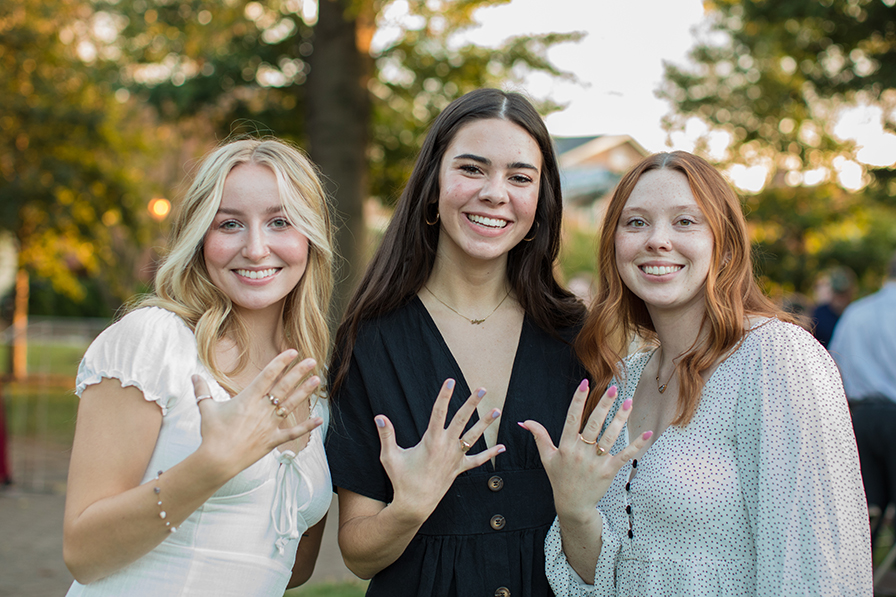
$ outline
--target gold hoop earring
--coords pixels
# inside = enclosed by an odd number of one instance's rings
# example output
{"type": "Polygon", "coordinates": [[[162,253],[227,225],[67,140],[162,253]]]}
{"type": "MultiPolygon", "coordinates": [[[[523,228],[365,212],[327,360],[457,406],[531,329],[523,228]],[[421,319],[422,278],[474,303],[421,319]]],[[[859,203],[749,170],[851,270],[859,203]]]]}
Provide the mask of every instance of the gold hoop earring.
{"type": "Polygon", "coordinates": [[[525,237],[524,236],[523,241],[528,242],[530,242],[536,238],[538,232],[539,226],[539,222],[535,220],[535,232],[533,233],[531,238],[527,238],[525,237]]]}
{"type": "Polygon", "coordinates": [[[435,221],[429,221],[428,217],[425,216],[424,219],[426,224],[432,226],[436,225],[439,221],[440,217],[440,214],[437,206],[436,212],[435,221]]]}

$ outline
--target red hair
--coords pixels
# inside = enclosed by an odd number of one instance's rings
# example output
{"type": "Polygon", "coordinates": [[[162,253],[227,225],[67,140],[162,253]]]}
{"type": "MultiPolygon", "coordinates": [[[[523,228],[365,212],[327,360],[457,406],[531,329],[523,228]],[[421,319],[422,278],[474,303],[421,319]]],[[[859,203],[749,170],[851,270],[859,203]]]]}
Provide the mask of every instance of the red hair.
{"type": "Polygon", "coordinates": [[[765,296],[754,278],[750,242],[740,201],[722,174],[704,159],[683,151],[650,155],[641,161],[620,180],[609,202],[601,228],[598,250],[598,287],[591,310],[576,341],[576,352],[595,382],[585,410],[589,415],[612,378],[620,376],[622,360],[627,354],[630,341],[636,336],[656,343],[656,332],[645,303],[625,286],[616,263],[615,235],[622,211],[641,176],[648,171],[666,169],[680,172],[687,178],[692,192],[713,234],[713,252],[710,269],[705,284],[705,311],[701,327],[707,334],[678,359],[675,368],[679,381],[678,407],[673,425],[686,425],[695,413],[704,381],[702,375],[745,337],[744,321],[747,316],[774,316],[789,322],[790,317],[779,309],[765,296]]]}

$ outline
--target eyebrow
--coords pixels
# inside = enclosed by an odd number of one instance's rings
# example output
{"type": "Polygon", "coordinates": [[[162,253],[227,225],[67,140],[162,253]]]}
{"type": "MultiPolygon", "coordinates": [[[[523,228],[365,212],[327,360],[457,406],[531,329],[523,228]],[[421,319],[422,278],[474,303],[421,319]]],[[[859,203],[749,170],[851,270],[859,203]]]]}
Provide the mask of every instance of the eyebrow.
{"type": "MultiPolygon", "coordinates": [[[[234,215],[243,215],[243,211],[234,209],[230,209],[223,207],[219,207],[217,214],[234,215]]],[[[264,214],[273,214],[280,213],[284,211],[282,206],[278,205],[276,206],[272,206],[265,210],[264,214]]]]}
{"type": "MultiPolygon", "coordinates": [[[[491,160],[485,157],[474,154],[462,154],[455,156],[454,160],[463,159],[469,159],[485,165],[490,165],[492,164],[491,160]]],[[[513,162],[507,165],[509,169],[530,169],[537,172],[538,168],[531,164],[524,162],[513,162]]]]}

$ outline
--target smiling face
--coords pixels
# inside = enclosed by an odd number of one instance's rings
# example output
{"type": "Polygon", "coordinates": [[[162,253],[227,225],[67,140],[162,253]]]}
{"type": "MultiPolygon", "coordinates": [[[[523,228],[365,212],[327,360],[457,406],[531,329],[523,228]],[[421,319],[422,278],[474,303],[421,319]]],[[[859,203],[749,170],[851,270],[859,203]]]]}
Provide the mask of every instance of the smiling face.
{"type": "Polygon", "coordinates": [[[292,226],[282,208],[276,176],[269,167],[247,163],[234,167],[225,180],[221,203],[204,241],[204,255],[206,268],[214,285],[228,296],[238,310],[254,311],[272,308],[280,310],[286,296],[297,286],[305,271],[308,255],[308,242],[306,237],[292,226]]]}
{"type": "Polygon", "coordinates": [[[479,119],[464,125],[457,133],[445,151],[439,171],[439,212],[441,229],[437,254],[457,262],[469,259],[485,261],[502,258],[527,235],[532,227],[538,202],[542,156],[535,139],[520,126],[502,119],[479,119]]]}
{"type": "Polygon", "coordinates": [[[633,189],[622,211],[615,233],[616,263],[623,281],[633,293],[644,301],[652,316],[662,311],[704,310],[704,288],[712,261],[714,241],[712,232],[691,190],[687,177],[680,172],[668,169],[649,170],[642,175],[633,189]]]}

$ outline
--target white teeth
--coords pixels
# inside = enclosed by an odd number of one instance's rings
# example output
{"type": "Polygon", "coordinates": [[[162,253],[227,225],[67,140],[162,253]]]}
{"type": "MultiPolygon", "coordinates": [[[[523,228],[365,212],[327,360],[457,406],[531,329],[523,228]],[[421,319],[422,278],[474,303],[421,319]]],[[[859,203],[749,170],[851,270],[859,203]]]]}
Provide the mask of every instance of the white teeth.
{"type": "Polygon", "coordinates": [[[241,269],[236,270],[236,273],[241,276],[252,279],[260,279],[268,277],[274,275],[278,271],[275,267],[270,269],[262,270],[258,271],[241,269]]]}
{"type": "Polygon", "coordinates": [[[469,214],[468,218],[475,223],[488,227],[497,228],[502,228],[506,226],[508,222],[505,220],[489,218],[481,216],[469,214]]]}
{"type": "Polygon", "coordinates": [[[643,266],[642,268],[645,273],[652,275],[663,275],[675,272],[680,270],[683,266],[643,266]]]}

